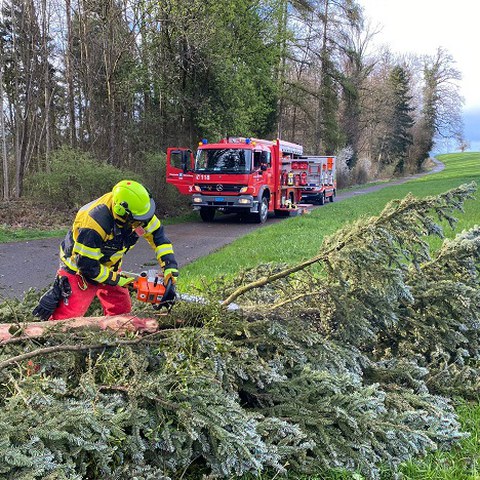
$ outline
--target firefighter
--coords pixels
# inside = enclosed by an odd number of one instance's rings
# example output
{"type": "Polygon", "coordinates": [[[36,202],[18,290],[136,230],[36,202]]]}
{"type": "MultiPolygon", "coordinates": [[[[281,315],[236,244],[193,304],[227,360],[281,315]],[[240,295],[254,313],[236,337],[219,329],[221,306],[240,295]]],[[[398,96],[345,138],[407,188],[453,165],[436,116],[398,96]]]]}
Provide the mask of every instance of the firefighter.
{"type": "Polygon", "coordinates": [[[175,285],[178,274],[178,268],[171,243],[165,235],[163,226],[155,214],[155,203],[147,189],[139,183],[131,180],[122,180],[113,187],[112,191],[80,208],[74,220],[73,225],[60,246],[60,266],[52,288],[42,296],[33,314],[43,320],[56,320],[70,318],[84,315],[96,295],[100,301],[105,315],[115,315],[126,314],[131,311],[131,299],[127,286],[135,280],[121,274],[121,265],[124,254],[135,245],[140,236],[144,237],[154,250],[157,259],[163,271],[165,286],[170,282],[175,285]]]}

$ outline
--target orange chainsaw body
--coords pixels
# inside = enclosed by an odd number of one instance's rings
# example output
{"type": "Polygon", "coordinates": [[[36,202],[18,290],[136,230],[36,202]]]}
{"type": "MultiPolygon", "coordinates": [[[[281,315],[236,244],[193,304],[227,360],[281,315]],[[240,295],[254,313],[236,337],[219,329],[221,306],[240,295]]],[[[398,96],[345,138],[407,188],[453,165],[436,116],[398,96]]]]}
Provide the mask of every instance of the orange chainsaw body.
{"type": "Polygon", "coordinates": [[[166,288],[163,284],[163,277],[156,271],[150,270],[146,272],[143,272],[138,276],[133,284],[133,288],[136,293],[136,297],[138,301],[154,304],[160,304],[164,296],[166,288]]]}

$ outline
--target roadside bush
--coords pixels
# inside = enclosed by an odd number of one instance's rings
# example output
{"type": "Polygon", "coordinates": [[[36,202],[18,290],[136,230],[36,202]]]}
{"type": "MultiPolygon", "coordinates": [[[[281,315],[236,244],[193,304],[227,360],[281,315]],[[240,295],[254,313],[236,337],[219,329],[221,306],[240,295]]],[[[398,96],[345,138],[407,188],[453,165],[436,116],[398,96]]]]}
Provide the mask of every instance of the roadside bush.
{"type": "Polygon", "coordinates": [[[77,208],[107,192],[119,181],[126,178],[142,181],[139,175],[127,170],[121,170],[111,165],[99,162],[87,153],[74,149],[64,147],[52,153],[50,171],[35,173],[26,179],[25,188],[26,194],[35,201],[54,207],[63,206],[67,208],[77,208]]]}
{"type": "Polygon", "coordinates": [[[366,157],[360,157],[351,173],[351,179],[352,185],[357,185],[364,184],[370,181],[374,176],[371,170],[371,163],[366,157]]]}

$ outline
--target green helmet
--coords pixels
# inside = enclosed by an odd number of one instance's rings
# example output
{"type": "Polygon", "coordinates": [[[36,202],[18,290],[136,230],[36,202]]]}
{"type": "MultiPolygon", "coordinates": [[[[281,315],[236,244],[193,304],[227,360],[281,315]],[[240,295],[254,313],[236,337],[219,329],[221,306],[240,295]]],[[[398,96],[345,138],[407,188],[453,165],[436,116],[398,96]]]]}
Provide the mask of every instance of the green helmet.
{"type": "Polygon", "coordinates": [[[114,186],[112,191],[113,195],[113,211],[121,217],[129,216],[136,221],[146,221],[152,218],[155,212],[155,203],[147,189],[138,182],[130,180],[122,180],[114,186]]]}

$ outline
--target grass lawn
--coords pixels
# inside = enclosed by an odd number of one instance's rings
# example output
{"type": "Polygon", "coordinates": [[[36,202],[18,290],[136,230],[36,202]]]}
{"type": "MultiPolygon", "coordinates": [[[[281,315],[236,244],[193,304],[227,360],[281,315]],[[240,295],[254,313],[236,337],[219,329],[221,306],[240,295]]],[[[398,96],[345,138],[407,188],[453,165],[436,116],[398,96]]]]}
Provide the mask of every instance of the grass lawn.
{"type": "MultiPolygon", "coordinates": [[[[182,268],[181,277],[182,291],[202,284],[202,279],[208,272],[208,278],[221,275],[234,275],[242,269],[256,266],[260,263],[271,262],[294,264],[316,255],[325,236],[331,234],[344,225],[359,218],[377,215],[389,200],[401,198],[410,192],[421,197],[441,193],[467,182],[475,181],[480,187],[480,153],[446,154],[437,158],[447,166],[442,172],[415,179],[401,185],[388,187],[380,191],[329,204],[315,210],[309,215],[291,218],[255,231],[212,254],[182,268]]],[[[480,480],[480,407],[479,402],[468,404],[457,401],[456,408],[465,431],[470,432],[470,437],[465,439],[451,450],[434,452],[423,459],[417,459],[402,466],[403,479],[414,480],[480,480]]],[[[444,234],[452,238],[456,233],[480,223],[480,192],[476,198],[465,203],[465,213],[458,213],[458,223],[455,231],[446,226],[444,234]]],[[[333,471],[311,476],[295,476],[281,477],[298,480],[363,480],[361,475],[338,471],[333,471]]],[[[391,475],[387,470],[382,479],[391,480],[391,475]]],[[[261,480],[279,478],[262,475],[261,480]]],[[[441,242],[434,239],[432,243],[433,248],[441,242]]],[[[243,477],[250,480],[254,477],[243,477]]]]}

